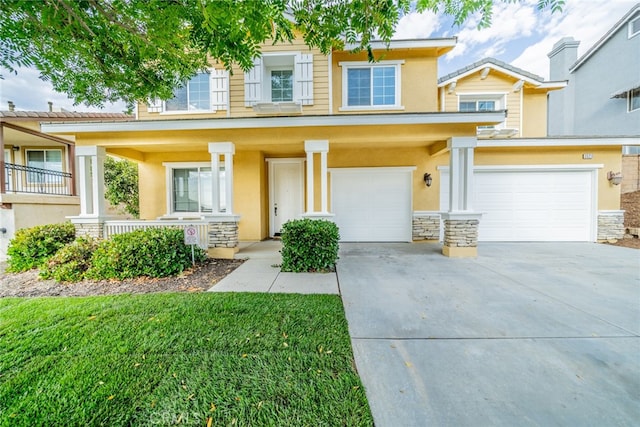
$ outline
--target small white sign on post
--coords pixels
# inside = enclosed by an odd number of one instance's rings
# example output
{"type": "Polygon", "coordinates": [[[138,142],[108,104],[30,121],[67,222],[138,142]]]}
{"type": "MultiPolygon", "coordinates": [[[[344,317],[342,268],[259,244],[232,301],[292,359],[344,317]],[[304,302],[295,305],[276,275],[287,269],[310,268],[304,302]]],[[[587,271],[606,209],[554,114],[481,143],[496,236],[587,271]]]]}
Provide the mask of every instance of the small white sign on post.
{"type": "Polygon", "coordinates": [[[198,244],[198,231],[196,226],[192,225],[189,225],[185,227],[184,232],[184,243],[187,245],[194,245],[198,244]]]}
{"type": "Polygon", "coordinates": [[[198,244],[198,232],[197,228],[193,225],[187,225],[184,230],[184,241],[185,245],[191,245],[192,259],[192,265],[195,266],[194,245],[198,244]]]}

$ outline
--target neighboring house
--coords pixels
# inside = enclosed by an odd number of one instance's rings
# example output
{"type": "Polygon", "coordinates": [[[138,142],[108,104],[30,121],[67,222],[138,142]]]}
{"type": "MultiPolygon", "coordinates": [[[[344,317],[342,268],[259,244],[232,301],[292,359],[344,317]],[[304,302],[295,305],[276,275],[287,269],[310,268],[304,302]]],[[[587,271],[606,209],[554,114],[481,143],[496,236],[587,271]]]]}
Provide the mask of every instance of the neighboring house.
{"type": "Polygon", "coordinates": [[[7,245],[14,236],[16,230],[43,224],[65,221],[67,216],[78,215],[80,211],[77,185],[74,173],[75,167],[74,140],[40,133],[40,122],[66,122],[132,119],[124,114],[100,113],[48,112],[15,111],[11,103],[9,111],[0,111],[0,137],[3,147],[0,158],[0,259],[6,258],[7,245]]]}
{"type": "MultiPolygon", "coordinates": [[[[568,80],[567,89],[549,94],[549,135],[602,136],[624,136],[640,138],[640,3],[638,3],[580,58],[576,57],[579,42],[570,37],[564,38],[555,44],[552,51],[548,55],[550,59],[550,75],[551,79],[568,80]]],[[[623,192],[640,190],[640,182],[637,178],[640,152],[640,145],[624,147],[623,154],[633,156],[622,160],[626,167],[623,173],[623,192]]]]}
{"type": "MultiPolygon", "coordinates": [[[[231,257],[238,249],[238,242],[260,240],[278,235],[284,222],[294,218],[327,218],[338,224],[342,241],[375,242],[405,242],[442,239],[445,256],[476,256],[479,231],[481,240],[527,241],[532,240],[596,241],[608,227],[599,224],[600,212],[619,207],[619,192],[607,184],[606,171],[619,167],[621,140],[547,140],[525,120],[511,123],[511,99],[518,100],[536,121],[545,116],[542,100],[548,90],[561,86],[500,64],[488,64],[491,78],[509,81],[503,106],[441,109],[438,82],[438,58],[456,47],[456,38],[416,40],[395,40],[388,45],[376,42],[372,47],[380,62],[368,63],[366,53],[350,53],[349,46],[326,55],[305,46],[300,38],[289,44],[265,44],[251,71],[227,73],[219,63],[175,91],[175,97],[165,101],[153,100],[137,106],[137,121],[41,125],[44,132],[75,137],[80,173],[88,178],[84,187],[98,192],[81,191],[81,214],[73,220],[80,232],[104,236],[132,228],[165,224],[194,224],[201,228],[201,244],[214,256],[231,257]],[[138,161],[140,184],[140,216],[147,221],[114,223],[105,219],[100,188],[102,158],[108,153],[138,161]],[[477,131],[493,126],[517,130],[524,138],[478,140],[477,131]],[[492,210],[485,210],[480,200],[493,200],[492,210]]],[[[475,78],[472,74],[459,78],[461,88],[475,78]]]]}

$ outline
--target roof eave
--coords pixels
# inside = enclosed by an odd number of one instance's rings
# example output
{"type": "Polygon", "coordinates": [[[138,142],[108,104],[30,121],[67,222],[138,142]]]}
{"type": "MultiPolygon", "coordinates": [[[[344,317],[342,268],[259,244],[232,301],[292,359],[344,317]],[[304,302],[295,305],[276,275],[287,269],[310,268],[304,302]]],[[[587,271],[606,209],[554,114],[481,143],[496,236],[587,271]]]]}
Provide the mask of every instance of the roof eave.
{"type": "Polygon", "coordinates": [[[173,131],[266,128],[317,127],[364,126],[387,125],[414,125],[469,124],[485,125],[501,123],[506,117],[506,110],[488,112],[451,112],[347,115],[282,117],[202,119],[188,120],[162,120],[144,121],[110,122],[54,123],[41,123],[41,132],[57,134],[127,132],[136,132],[173,131]]]}

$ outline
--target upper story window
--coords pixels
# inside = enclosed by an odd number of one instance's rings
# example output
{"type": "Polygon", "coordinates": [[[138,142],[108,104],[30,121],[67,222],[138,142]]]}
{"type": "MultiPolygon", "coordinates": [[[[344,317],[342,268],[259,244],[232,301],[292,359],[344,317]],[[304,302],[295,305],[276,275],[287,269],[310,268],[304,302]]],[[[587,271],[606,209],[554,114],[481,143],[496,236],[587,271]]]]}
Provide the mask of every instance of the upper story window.
{"type": "Polygon", "coordinates": [[[628,94],[628,111],[630,112],[635,111],[640,109],[640,88],[635,88],[637,89],[630,90],[628,94]]]}
{"type": "Polygon", "coordinates": [[[400,76],[400,66],[404,61],[380,61],[379,63],[373,64],[361,62],[342,62],[338,65],[342,66],[343,98],[341,110],[376,109],[396,109],[401,108],[400,95],[401,91],[400,76]]]}
{"type": "Polygon", "coordinates": [[[253,107],[256,112],[268,113],[289,112],[298,113],[302,111],[302,105],[313,105],[313,55],[296,52],[280,52],[276,53],[266,53],[262,56],[254,59],[254,66],[244,74],[245,99],[245,107],[253,107]]]}
{"type": "MultiPolygon", "coordinates": [[[[504,94],[459,94],[458,110],[461,112],[482,112],[495,111],[503,109],[506,103],[504,94]]],[[[493,129],[498,130],[505,128],[505,121],[497,125],[478,126],[479,134],[493,129]]]]}
{"type": "Polygon", "coordinates": [[[271,94],[271,102],[289,102],[293,101],[293,70],[270,70],[271,94]]]}
{"type": "Polygon", "coordinates": [[[213,69],[208,72],[198,74],[188,81],[182,87],[174,89],[174,97],[164,101],[157,99],[147,101],[147,111],[150,113],[157,113],[161,112],[170,113],[200,113],[215,112],[218,110],[226,110],[228,103],[228,74],[226,70],[221,70],[213,69]]]}
{"type": "Polygon", "coordinates": [[[639,34],[640,34],[640,16],[639,16],[629,22],[628,27],[628,38],[631,38],[639,34]]]}
{"type": "Polygon", "coordinates": [[[210,78],[209,73],[200,73],[195,76],[182,87],[174,90],[174,97],[166,101],[165,107],[165,111],[211,111],[211,101],[210,78]]]}
{"type": "MultiPolygon", "coordinates": [[[[54,149],[32,150],[26,150],[26,162],[28,167],[59,172],[62,172],[62,150],[58,149],[54,149]]],[[[28,182],[35,183],[43,183],[47,178],[46,174],[35,172],[29,172],[27,178],[28,182]]]]}

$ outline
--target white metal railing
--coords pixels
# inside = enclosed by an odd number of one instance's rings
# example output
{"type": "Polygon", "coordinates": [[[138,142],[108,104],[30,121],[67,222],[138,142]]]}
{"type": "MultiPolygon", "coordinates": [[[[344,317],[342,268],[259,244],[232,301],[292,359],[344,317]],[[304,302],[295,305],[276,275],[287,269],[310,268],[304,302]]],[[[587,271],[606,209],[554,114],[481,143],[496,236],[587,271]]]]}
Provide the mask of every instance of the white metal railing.
{"type": "Polygon", "coordinates": [[[188,226],[193,225],[198,231],[198,245],[202,248],[206,250],[208,246],[208,242],[209,222],[205,220],[109,220],[104,222],[104,237],[108,238],[114,235],[125,233],[140,229],[167,227],[177,227],[183,229],[188,226]]]}

